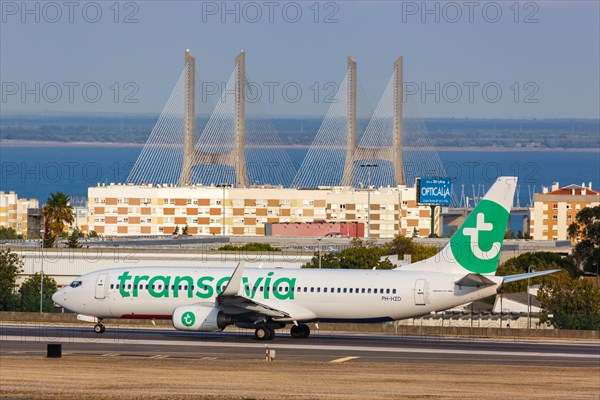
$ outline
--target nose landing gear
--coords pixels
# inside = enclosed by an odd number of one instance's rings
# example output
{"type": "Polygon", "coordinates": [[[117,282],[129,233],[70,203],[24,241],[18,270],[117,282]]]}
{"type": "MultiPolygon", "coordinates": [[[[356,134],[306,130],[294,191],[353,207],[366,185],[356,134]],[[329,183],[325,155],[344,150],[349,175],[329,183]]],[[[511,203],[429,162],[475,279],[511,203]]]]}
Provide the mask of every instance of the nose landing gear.
{"type": "Polygon", "coordinates": [[[104,333],[105,329],[105,326],[100,322],[99,322],[94,326],[94,330],[97,334],[101,334],[104,333]]]}

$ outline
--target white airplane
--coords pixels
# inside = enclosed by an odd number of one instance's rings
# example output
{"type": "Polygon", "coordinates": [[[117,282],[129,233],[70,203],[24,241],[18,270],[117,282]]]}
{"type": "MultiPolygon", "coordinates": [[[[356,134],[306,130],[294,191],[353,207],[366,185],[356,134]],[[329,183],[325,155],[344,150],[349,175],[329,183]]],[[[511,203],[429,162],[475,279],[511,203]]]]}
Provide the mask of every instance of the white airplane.
{"type": "Polygon", "coordinates": [[[229,325],[255,330],[255,337],[260,340],[272,339],[276,330],[290,325],[292,338],[307,338],[311,332],[305,322],[376,322],[400,320],[444,310],[493,295],[506,283],[555,272],[543,271],[506,276],[495,276],[517,181],[516,177],[500,177],[440,253],[428,259],[391,270],[263,269],[244,269],[243,261],[236,268],[144,267],[107,269],[83,275],[53,295],[54,302],[79,314],[78,319],[96,324],[94,328],[97,333],[104,332],[103,318],[170,319],[177,330],[201,332],[220,331],[229,325]]]}

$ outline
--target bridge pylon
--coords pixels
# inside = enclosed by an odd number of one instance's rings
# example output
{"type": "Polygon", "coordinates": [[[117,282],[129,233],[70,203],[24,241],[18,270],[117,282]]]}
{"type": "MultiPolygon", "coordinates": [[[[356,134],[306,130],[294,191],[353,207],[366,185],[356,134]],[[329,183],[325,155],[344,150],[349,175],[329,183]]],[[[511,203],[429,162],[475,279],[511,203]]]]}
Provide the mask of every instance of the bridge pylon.
{"type": "Polygon", "coordinates": [[[187,49],[185,56],[184,114],[184,151],[182,169],[179,184],[183,186],[191,185],[193,168],[203,164],[216,164],[230,166],[235,170],[236,186],[241,187],[248,185],[248,180],[244,149],[245,139],[245,52],[241,52],[235,59],[235,83],[234,126],[234,142],[231,150],[224,152],[217,152],[199,151],[195,147],[195,59],[187,49]]]}
{"type": "Polygon", "coordinates": [[[354,171],[357,161],[366,160],[377,160],[388,161],[393,164],[395,185],[406,185],[402,150],[403,130],[402,126],[403,118],[403,58],[399,57],[394,63],[393,80],[393,86],[392,145],[388,147],[361,147],[357,144],[356,135],[356,107],[357,67],[356,62],[348,56],[347,91],[347,137],[346,154],[342,182],[342,186],[351,186],[355,171],[354,171]]]}

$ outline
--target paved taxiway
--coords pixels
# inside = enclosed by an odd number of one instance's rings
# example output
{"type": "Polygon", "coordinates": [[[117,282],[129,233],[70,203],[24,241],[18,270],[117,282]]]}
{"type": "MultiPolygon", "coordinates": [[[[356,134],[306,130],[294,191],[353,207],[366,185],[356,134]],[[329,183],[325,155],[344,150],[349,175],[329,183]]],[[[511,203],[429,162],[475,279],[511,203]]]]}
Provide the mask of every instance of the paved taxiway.
{"type": "Polygon", "coordinates": [[[313,331],[308,339],[292,339],[286,330],[278,330],[275,340],[264,342],[255,340],[252,331],[229,331],[218,333],[189,333],[169,329],[107,326],[105,334],[96,335],[91,327],[23,324],[0,324],[0,355],[45,355],[46,343],[63,343],[63,355],[96,355],[104,357],[127,356],[141,356],[158,358],[237,359],[258,359],[264,357],[265,345],[277,351],[277,359],[291,360],[351,362],[369,361],[374,362],[475,364],[600,367],[600,342],[583,342],[495,339],[402,336],[369,334],[351,334],[313,331]]]}

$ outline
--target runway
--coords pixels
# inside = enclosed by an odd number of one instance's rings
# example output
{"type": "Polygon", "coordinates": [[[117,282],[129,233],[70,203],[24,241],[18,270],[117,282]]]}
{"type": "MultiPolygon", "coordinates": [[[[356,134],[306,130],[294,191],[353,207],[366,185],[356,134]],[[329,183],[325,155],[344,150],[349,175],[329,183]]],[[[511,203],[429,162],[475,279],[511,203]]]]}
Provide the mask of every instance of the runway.
{"type": "Polygon", "coordinates": [[[257,341],[250,330],[230,331],[215,333],[189,333],[169,329],[107,326],[105,333],[100,335],[93,332],[92,327],[24,324],[0,324],[0,355],[22,356],[45,355],[47,343],[62,343],[63,356],[90,356],[107,357],[130,356],[160,358],[212,359],[264,359],[265,347],[276,350],[276,359],[330,362],[380,362],[397,363],[511,365],[600,367],[600,342],[555,341],[434,337],[401,336],[372,334],[355,334],[313,331],[308,339],[292,339],[287,330],[279,330],[273,341],[257,341]]]}

